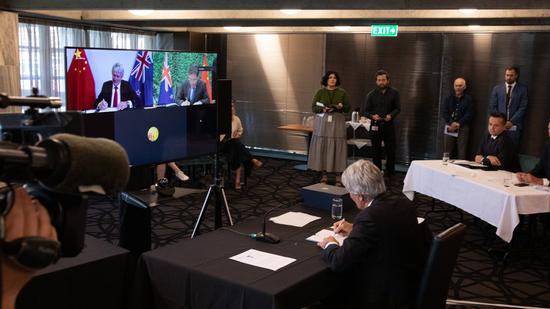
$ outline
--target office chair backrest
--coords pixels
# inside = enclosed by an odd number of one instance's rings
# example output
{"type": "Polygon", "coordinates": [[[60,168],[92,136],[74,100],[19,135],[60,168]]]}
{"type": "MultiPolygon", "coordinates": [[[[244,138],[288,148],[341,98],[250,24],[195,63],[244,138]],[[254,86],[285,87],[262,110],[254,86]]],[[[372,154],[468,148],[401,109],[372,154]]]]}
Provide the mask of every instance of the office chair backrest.
{"type": "Polygon", "coordinates": [[[449,285],[460,247],[465,233],[466,225],[459,223],[442,232],[434,237],[428,259],[421,279],[417,296],[416,305],[416,309],[443,309],[445,308],[449,285]]]}

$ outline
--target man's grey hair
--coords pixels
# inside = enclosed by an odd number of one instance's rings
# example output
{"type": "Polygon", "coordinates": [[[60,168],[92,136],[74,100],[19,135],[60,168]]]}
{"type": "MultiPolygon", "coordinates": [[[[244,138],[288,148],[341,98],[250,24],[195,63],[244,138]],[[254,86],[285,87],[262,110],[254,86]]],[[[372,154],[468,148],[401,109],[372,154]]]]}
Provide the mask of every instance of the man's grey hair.
{"type": "Polygon", "coordinates": [[[384,181],[382,172],[371,161],[365,160],[359,160],[347,167],[342,174],[342,183],[350,193],[363,195],[364,199],[371,200],[383,193],[387,190],[384,181]]]}
{"type": "Polygon", "coordinates": [[[115,63],[112,68],[112,72],[122,73],[120,74],[124,75],[124,69],[122,65],[123,64],[118,63],[115,63]]]}

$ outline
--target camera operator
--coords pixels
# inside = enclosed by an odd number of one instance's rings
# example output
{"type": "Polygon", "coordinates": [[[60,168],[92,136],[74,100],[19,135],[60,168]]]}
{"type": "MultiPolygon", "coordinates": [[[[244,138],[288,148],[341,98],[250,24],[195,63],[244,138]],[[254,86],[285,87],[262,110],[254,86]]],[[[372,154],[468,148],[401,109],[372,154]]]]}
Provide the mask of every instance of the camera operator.
{"type": "MultiPolygon", "coordinates": [[[[13,205],[7,214],[4,218],[5,232],[5,236],[4,243],[25,237],[38,237],[52,241],[57,241],[56,229],[52,225],[48,213],[38,200],[34,199],[26,192],[24,188],[20,187],[14,190],[15,195],[13,205]]],[[[7,256],[2,252],[1,260],[2,286],[2,309],[10,309],[15,308],[15,303],[18,293],[31,278],[35,270],[25,268],[17,263],[13,257],[7,256]]]]}

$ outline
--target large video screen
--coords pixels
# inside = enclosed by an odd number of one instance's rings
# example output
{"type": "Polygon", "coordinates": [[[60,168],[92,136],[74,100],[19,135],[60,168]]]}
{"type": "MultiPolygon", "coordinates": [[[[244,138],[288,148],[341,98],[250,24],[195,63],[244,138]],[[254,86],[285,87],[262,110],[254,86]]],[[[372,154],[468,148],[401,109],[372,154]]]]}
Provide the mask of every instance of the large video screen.
{"type": "Polygon", "coordinates": [[[215,64],[217,55],[213,53],[102,49],[66,47],[66,60],[67,110],[81,111],[83,126],[83,135],[91,137],[103,137],[115,140],[125,148],[131,165],[146,165],[173,161],[215,153],[217,144],[217,130],[216,125],[217,107],[213,95],[216,76],[215,64]]]}
{"type": "Polygon", "coordinates": [[[66,77],[66,107],[68,111],[75,110],[79,111],[98,109],[98,104],[103,101],[107,104],[106,108],[114,110],[128,108],[149,107],[174,103],[182,105],[204,104],[212,102],[213,97],[212,92],[216,77],[216,67],[217,53],[146,50],[131,50],[65,47],[66,77]],[[192,91],[190,85],[194,86],[192,91]],[[120,85],[115,89],[116,84],[120,85]]]}

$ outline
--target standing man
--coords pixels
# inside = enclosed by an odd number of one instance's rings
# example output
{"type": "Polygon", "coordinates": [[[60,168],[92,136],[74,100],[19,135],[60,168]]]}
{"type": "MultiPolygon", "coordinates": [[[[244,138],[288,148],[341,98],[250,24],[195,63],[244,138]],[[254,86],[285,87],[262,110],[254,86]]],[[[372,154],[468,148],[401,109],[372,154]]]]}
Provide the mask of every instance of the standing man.
{"type": "Polygon", "coordinates": [[[464,92],[467,87],[465,79],[459,77],[454,82],[454,93],[450,94],[445,100],[442,107],[442,116],[446,124],[444,138],[444,151],[452,154],[457,149],[458,159],[466,160],[467,154],[467,150],[469,135],[469,122],[471,121],[473,114],[473,108],[472,97],[464,92]]]}
{"type": "Polygon", "coordinates": [[[394,120],[400,111],[400,99],[399,92],[390,86],[390,80],[389,73],[384,70],[378,70],[375,75],[375,79],[377,87],[368,93],[365,101],[361,106],[360,113],[364,115],[372,120],[371,127],[371,131],[373,131],[372,145],[373,149],[373,163],[382,171],[381,163],[382,151],[381,143],[384,142],[386,157],[386,174],[392,174],[395,170],[395,152],[396,146],[394,120]]]}
{"type": "Polygon", "coordinates": [[[516,147],[519,145],[523,124],[524,117],[527,109],[528,101],[528,97],[527,86],[522,84],[517,81],[520,73],[519,68],[513,66],[505,68],[505,83],[497,85],[493,89],[490,100],[490,112],[496,112],[503,113],[506,117],[506,128],[516,147]]]}
{"type": "Polygon", "coordinates": [[[120,110],[136,107],[142,107],[141,101],[128,81],[123,80],[124,73],[124,69],[120,63],[115,63],[112,68],[112,81],[106,81],[103,85],[100,93],[95,102],[96,110],[103,110],[110,107],[120,110]]]}
{"type": "Polygon", "coordinates": [[[210,102],[205,82],[198,78],[198,68],[195,66],[191,66],[188,71],[188,79],[183,82],[178,88],[176,96],[177,103],[184,105],[192,105],[209,104],[210,102]]]}
{"type": "Polygon", "coordinates": [[[505,129],[506,117],[503,113],[491,113],[488,122],[488,134],[486,133],[479,148],[476,153],[475,162],[485,165],[493,169],[501,169],[513,172],[519,171],[519,163],[515,146],[512,140],[508,135],[505,129]]]}

